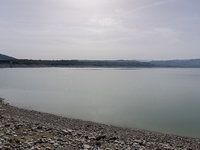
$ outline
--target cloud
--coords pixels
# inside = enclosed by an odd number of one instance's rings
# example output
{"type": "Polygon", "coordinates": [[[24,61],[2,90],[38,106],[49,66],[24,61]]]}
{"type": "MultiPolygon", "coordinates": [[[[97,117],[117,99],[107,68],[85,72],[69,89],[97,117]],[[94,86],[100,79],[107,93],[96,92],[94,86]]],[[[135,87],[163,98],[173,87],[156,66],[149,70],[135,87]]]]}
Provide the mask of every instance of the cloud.
{"type": "Polygon", "coordinates": [[[153,29],[154,33],[160,37],[161,38],[168,39],[172,39],[178,36],[178,32],[170,28],[157,28],[153,29]]]}
{"type": "MultiPolygon", "coordinates": [[[[0,4],[0,42],[5,54],[13,55],[9,51],[16,51],[14,56],[20,58],[20,54],[25,58],[33,58],[33,53],[41,58],[48,59],[48,55],[44,55],[51,53],[52,59],[55,53],[56,58],[69,59],[73,58],[86,59],[106,59],[113,58],[132,59],[136,58],[143,59],[145,54],[147,59],[151,59],[162,56],[159,54],[155,54],[161,51],[164,53],[162,58],[167,57],[165,51],[174,54],[181,49],[190,50],[196,48],[195,51],[200,46],[199,41],[199,8],[193,6],[199,4],[187,1],[181,4],[181,0],[128,0],[124,1],[118,0],[103,0],[98,2],[91,0],[86,1],[72,0],[63,0],[59,1],[53,0],[49,0],[39,1],[41,0],[27,1],[21,0],[18,2],[11,0],[11,3],[5,2],[0,4]],[[29,51],[33,51],[31,55],[29,51]]],[[[177,55],[181,53],[176,53],[177,55]]]]}
{"type": "Polygon", "coordinates": [[[87,30],[92,32],[101,34],[102,33],[108,32],[112,30],[120,30],[121,24],[120,20],[116,19],[118,18],[104,16],[98,17],[100,16],[95,15],[94,16],[90,18],[87,24],[87,30]]]}
{"type": "Polygon", "coordinates": [[[153,3],[154,4],[149,4],[144,6],[138,7],[126,13],[133,13],[133,12],[145,9],[157,6],[163,5],[171,2],[175,1],[177,0],[164,0],[166,1],[161,1],[153,3]]]}
{"type": "Polygon", "coordinates": [[[116,25],[116,21],[114,19],[110,18],[100,18],[96,17],[91,19],[89,24],[101,26],[112,27],[116,25]]]}

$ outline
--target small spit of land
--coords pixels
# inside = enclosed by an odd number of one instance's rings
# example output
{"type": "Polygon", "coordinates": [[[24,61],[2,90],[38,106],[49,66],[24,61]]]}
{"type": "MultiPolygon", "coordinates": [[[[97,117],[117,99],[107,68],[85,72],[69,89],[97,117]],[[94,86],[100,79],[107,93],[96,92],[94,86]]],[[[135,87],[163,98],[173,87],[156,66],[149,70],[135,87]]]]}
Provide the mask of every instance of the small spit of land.
{"type": "Polygon", "coordinates": [[[40,150],[63,149],[128,149],[145,150],[160,149],[164,149],[183,150],[200,149],[200,139],[185,137],[163,134],[140,130],[131,129],[119,127],[75,119],[73,119],[35,111],[17,108],[4,103],[3,99],[0,99],[0,149],[21,149],[19,150],[27,149],[40,150]]]}

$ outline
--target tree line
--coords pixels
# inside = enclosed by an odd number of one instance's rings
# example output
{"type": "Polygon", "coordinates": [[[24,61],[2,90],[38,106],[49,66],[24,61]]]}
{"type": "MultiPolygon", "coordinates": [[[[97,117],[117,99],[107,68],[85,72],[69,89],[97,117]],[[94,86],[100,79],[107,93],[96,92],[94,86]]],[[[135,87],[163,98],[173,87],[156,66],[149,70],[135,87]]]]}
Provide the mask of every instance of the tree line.
{"type": "Polygon", "coordinates": [[[0,64],[9,64],[13,66],[25,66],[29,67],[34,66],[48,66],[57,67],[61,66],[66,67],[152,67],[154,66],[150,63],[146,62],[142,62],[131,60],[115,60],[111,61],[107,60],[37,60],[19,59],[8,59],[6,60],[0,60],[0,64]]]}

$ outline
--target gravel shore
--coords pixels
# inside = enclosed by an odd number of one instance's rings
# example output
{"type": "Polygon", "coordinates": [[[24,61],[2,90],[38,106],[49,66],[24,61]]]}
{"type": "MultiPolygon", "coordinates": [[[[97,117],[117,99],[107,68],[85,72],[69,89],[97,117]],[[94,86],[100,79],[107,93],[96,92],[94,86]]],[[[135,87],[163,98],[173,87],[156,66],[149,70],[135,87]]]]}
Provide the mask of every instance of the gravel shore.
{"type": "Polygon", "coordinates": [[[31,110],[22,109],[15,107],[11,106],[8,104],[4,103],[3,99],[0,98],[0,149],[14,149],[21,150],[28,149],[37,150],[70,149],[104,149],[111,150],[124,149],[131,150],[129,149],[142,150],[165,150],[195,150],[200,149],[200,139],[177,136],[157,133],[140,130],[136,130],[108,125],[87,121],[62,117],[46,113],[43,113],[31,110]]]}

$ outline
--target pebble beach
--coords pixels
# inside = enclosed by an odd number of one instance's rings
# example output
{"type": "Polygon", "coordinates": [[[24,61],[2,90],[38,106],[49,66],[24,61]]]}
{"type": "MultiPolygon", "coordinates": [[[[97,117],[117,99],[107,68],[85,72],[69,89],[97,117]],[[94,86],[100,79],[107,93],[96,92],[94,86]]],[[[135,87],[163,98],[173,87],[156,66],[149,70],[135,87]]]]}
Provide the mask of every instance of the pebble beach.
{"type": "Polygon", "coordinates": [[[200,139],[194,138],[171,135],[158,133],[142,130],[132,129],[120,127],[76,119],[58,116],[52,114],[37,112],[37,111],[18,108],[10,105],[4,102],[4,99],[0,98],[0,149],[5,150],[47,150],[62,149],[66,150],[85,149],[98,150],[102,149],[111,150],[177,150],[195,150],[200,149],[200,139]]]}

